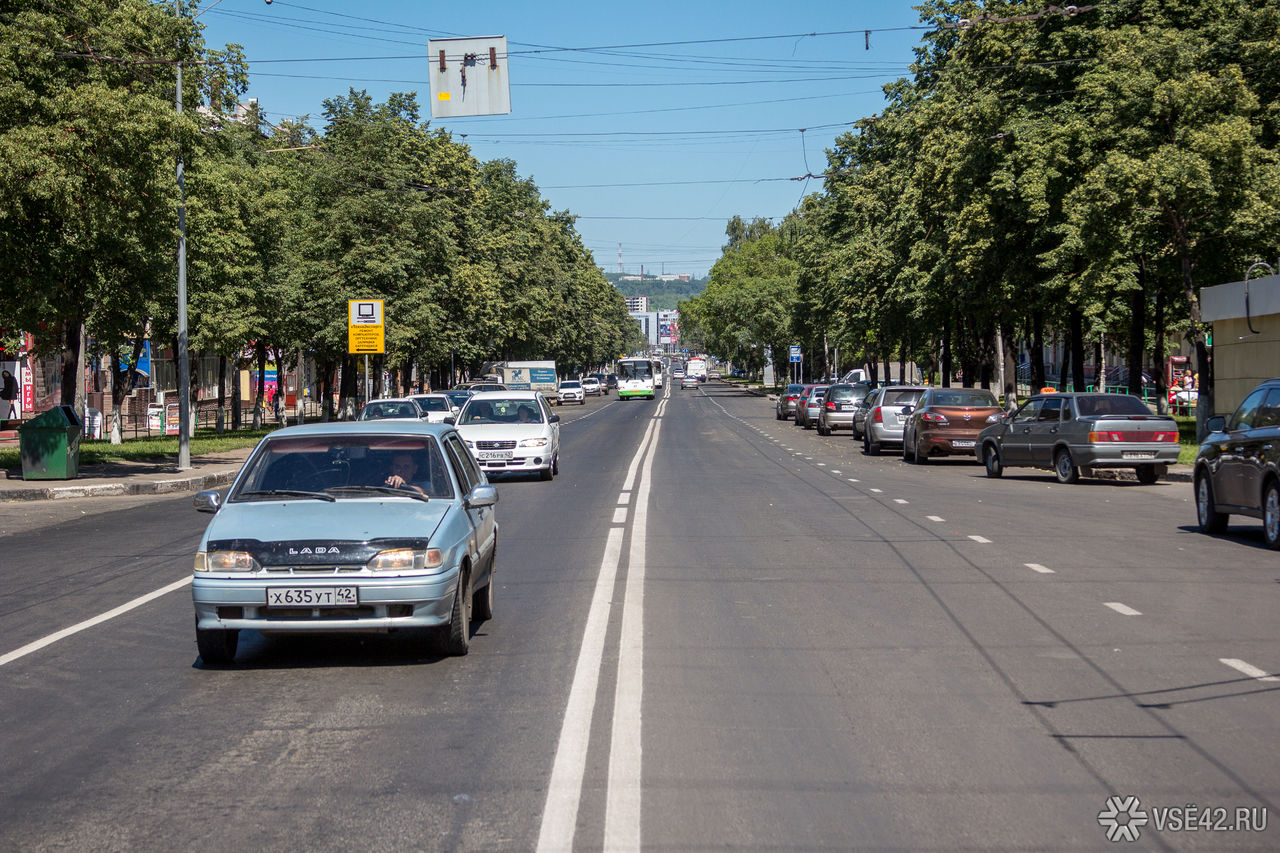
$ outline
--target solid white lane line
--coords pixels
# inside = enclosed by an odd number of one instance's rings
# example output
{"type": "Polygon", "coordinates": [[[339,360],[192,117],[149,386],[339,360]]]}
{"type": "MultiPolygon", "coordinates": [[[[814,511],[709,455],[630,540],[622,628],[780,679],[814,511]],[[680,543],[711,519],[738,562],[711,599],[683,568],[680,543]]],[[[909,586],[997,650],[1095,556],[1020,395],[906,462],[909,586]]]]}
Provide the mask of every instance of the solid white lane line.
{"type": "Polygon", "coordinates": [[[639,481],[633,518],[619,642],[617,682],[614,706],[605,815],[604,849],[612,851],[639,851],[641,823],[643,644],[644,587],[646,571],[647,506],[649,502],[653,463],[657,455],[659,429],[654,433],[639,481]]]}
{"type": "Polygon", "coordinates": [[[1120,602],[1104,602],[1105,606],[1123,615],[1142,615],[1141,612],[1120,602]]]}
{"type": "Polygon", "coordinates": [[[967,537],[976,542],[983,544],[990,544],[991,540],[979,535],[970,535],[967,537]]]}
{"type": "Polygon", "coordinates": [[[612,522],[616,524],[625,523],[626,521],[628,509],[629,508],[621,506],[615,508],[613,516],[612,522]]]}
{"type": "Polygon", "coordinates": [[[1268,674],[1267,672],[1239,659],[1228,659],[1224,658],[1219,661],[1229,666],[1244,674],[1261,681],[1280,681],[1280,676],[1268,674]]]}
{"type": "Polygon", "coordinates": [[[936,523],[940,523],[945,521],[945,519],[941,517],[934,515],[925,516],[927,519],[936,523]]]}
{"type": "Polygon", "coordinates": [[[537,851],[572,851],[587,756],[588,739],[594,709],[610,608],[621,552],[622,528],[610,528],[608,535],[560,733],[542,817],[537,851]]]}
{"type": "Polygon", "coordinates": [[[0,656],[0,666],[10,663],[51,644],[109,620],[169,593],[191,584],[193,578],[188,577],[134,599],[108,611],[32,642],[4,655],[0,656]]]}
{"type": "Polygon", "coordinates": [[[659,421],[655,418],[651,418],[650,423],[642,439],[635,455],[629,467],[627,475],[622,488],[623,491],[630,491],[633,487],[639,466],[644,457],[644,453],[647,447],[653,433],[659,421]]]}
{"type": "Polygon", "coordinates": [[[1032,563],[1026,563],[1025,566],[1039,573],[1051,574],[1055,571],[1040,564],[1032,563]]]}

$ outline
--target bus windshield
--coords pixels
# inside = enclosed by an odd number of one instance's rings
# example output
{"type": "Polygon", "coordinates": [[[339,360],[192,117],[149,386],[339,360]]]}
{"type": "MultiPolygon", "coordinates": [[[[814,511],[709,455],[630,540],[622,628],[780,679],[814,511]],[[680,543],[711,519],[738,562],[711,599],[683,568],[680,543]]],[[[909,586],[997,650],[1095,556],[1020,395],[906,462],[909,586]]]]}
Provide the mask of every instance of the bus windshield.
{"type": "Polygon", "coordinates": [[[653,378],[652,367],[650,363],[646,361],[619,361],[616,372],[619,381],[630,380],[640,380],[653,378]]]}

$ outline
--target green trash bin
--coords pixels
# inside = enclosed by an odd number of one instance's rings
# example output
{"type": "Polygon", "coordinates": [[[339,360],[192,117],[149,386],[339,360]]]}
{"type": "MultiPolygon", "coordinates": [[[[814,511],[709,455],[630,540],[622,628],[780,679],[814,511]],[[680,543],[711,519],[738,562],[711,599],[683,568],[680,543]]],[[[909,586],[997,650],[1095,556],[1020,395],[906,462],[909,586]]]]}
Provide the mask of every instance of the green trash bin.
{"type": "Polygon", "coordinates": [[[78,475],[79,449],[83,423],[73,406],[63,405],[54,407],[22,425],[19,430],[20,455],[24,480],[43,479],[75,479],[78,475]]]}

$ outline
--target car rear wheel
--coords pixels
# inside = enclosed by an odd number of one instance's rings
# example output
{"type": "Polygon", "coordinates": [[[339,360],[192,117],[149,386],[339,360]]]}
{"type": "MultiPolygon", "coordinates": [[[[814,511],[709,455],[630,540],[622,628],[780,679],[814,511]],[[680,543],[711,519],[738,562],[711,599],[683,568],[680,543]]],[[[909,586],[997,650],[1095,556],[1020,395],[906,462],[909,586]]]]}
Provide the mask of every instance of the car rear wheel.
{"type": "Polygon", "coordinates": [[[904,433],[904,438],[902,450],[902,458],[904,462],[915,462],[913,455],[916,451],[914,443],[907,441],[904,433]]]}
{"type": "Polygon", "coordinates": [[[1273,550],[1280,550],[1280,483],[1272,479],[1265,488],[1263,495],[1263,527],[1264,539],[1268,547],[1273,550]]]}
{"type": "Polygon", "coordinates": [[[200,656],[206,665],[225,665],[233,662],[238,646],[238,630],[210,629],[196,629],[197,646],[200,656]]]}
{"type": "Polygon", "coordinates": [[[879,442],[873,442],[871,439],[871,433],[869,429],[864,436],[864,452],[868,455],[879,455],[881,451],[881,446],[879,442]]]}
{"type": "Polygon", "coordinates": [[[1063,484],[1073,484],[1079,481],[1079,469],[1074,463],[1069,450],[1061,447],[1054,456],[1054,471],[1058,481],[1063,484]]]}
{"type": "Polygon", "coordinates": [[[1198,526],[1201,532],[1207,534],[1216,534],[1225,531],[1228,524],[1229,514],[1220,512],[1216,508],[1214,494],[1211,479],[1207,473],[1202,471],[1196,478],[1195,490],[1198,526]]]}
{"type": "Polygon", "coordinates": [[[912,457],[914,462],[919,465],[928,465],[929,459],[927,452],[922,452],[918,436],[914,442],[912,457]]]}
{"type": "Polygon", "coordinates": [[[1136,471],[1137,479],[1140,484],[1147,485],[1155,484],[1159,478],[1159,474],[1155,466],[1151,465],[1137,467],[1136,471]]]}
{"type": "Polygon", "coordinates": [[[472,594],[469,569],[465,567],[460,574],[458,586],[455,595],[449,624],[444,629],[442,647],[445,654],[452,656],[465,656],[469,650],[470,626],[472,615],[472,594]]]}
{"type": "Polygon", "coordinates": [[[1003,465],[998,448],[993,445],[989,445],[983,448],[983,459],[987,477],[994,479],[1001,478],[1003,471],[1003,465]]]}
{"type": "Polygon", "coordinates": [[[473,595],[471,619],[477,621],[486,621],[493,618],[494,595],[494,574],[496,567],[497,546],[495,541],[494,549],[490,559],[490,570],[485,586],[475,591],[473,595]]]}

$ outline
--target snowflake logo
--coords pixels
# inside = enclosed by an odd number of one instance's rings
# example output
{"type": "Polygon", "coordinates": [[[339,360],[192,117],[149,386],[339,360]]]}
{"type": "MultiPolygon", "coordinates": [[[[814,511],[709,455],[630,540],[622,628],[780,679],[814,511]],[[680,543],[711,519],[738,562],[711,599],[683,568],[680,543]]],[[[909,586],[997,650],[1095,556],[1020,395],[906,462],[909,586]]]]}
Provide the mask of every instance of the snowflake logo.
{"type": "Polygon", "coordinates": [[[1104,809],[1098,813],[1098,823],[1105,828],[1108,840],[1114,842],[1122,840],[1131,842],[1139,840],[1140,828],[1148,823],[1148,816],[1146,811],[1140,808],[1139,799],[1135,796],[1124,797],[1112,796],[1107,801],[1104,809]]]}

